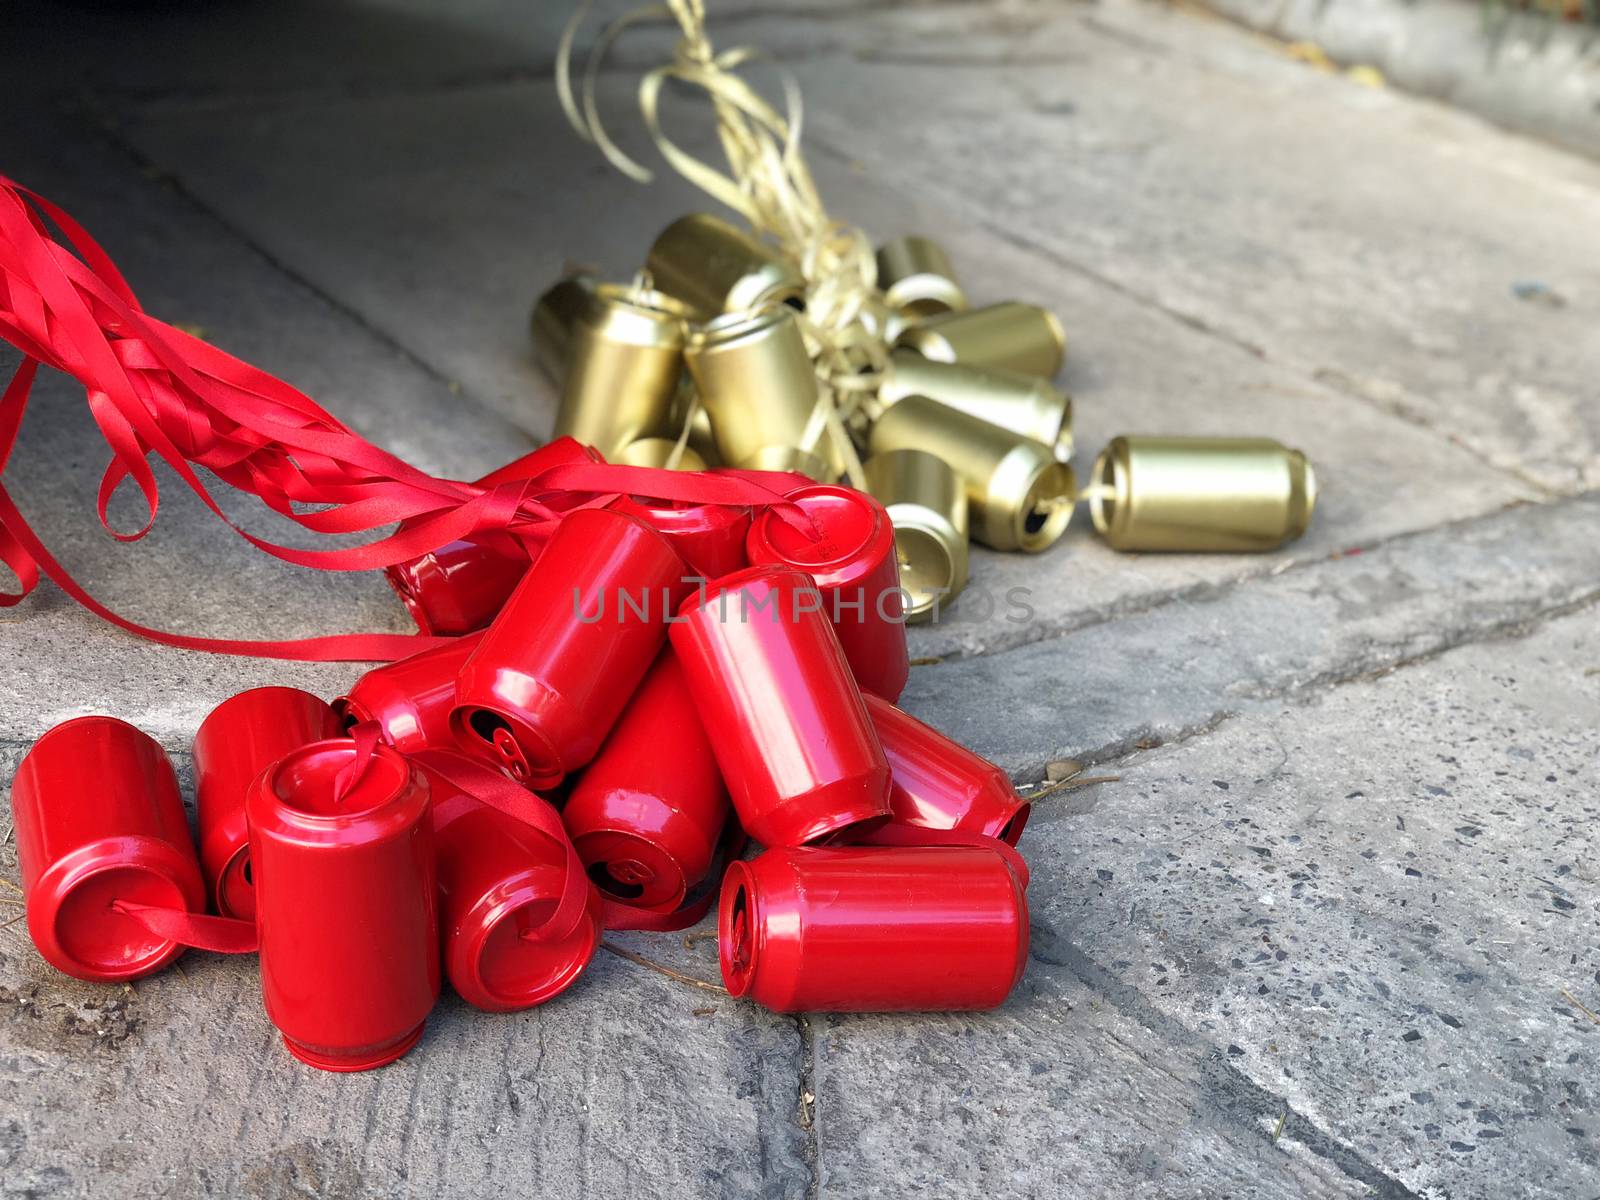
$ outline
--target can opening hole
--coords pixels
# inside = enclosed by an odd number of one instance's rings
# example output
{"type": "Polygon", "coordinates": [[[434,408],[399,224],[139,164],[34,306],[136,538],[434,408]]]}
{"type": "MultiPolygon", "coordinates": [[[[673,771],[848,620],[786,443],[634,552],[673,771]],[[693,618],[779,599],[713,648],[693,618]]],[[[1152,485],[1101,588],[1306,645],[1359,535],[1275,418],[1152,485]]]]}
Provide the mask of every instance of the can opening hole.
{"type": "Polygon", "coordinates": [[[490,710],[484,709],[476,709],[471,712],[468,720],[469,726],[475,735],[490,745],[495,745],[497,732],[504,731],[509,734],[510,730],[509,724],[502,717],[490,710]]]}
{"type": "Polygon", "coordinates": [[[643,884],[631,883],[617,878],[612,874],[609,863],[602,861],[598,861],[588,866],[588,875],[601,891],[618,899],[627,900],[638,899],[644,892],[643,884]]]}
{"type": "Polygon", "coordinates": [[[253,886],[253,875],[251,862],[247,856],[240,871],[245,884],[253,886]]]}
{"type": "Polygon", "coordinates": [[[731,941],[730,954],[733,970],[741,975],[751,968],[751,938],[749,925],[748,896],[746,886],[740,882],[735,893],[730,912],[730,935],[731,941]]]}
{"type": "Polygon", "coordinates": [[[1043,530],[1051,514],[1047,509],[1035,508],[1028,513],[1024,523],[1025,532],[1032,536],[1043,530]]]}
{"type": "Polygon", "coordinates": [[[790,308],[800,312],[806,311],[806,302],[804,296],[800,295],[791,295],[784,298],[783,303],[790,308]]]}
{"type": "Polygon", "coordinates": [[[1016,846],[1030,814],[1031,805],[1023,804],[1016,811],[999,833],[999,839],[1009,845],[1016,846]]]}

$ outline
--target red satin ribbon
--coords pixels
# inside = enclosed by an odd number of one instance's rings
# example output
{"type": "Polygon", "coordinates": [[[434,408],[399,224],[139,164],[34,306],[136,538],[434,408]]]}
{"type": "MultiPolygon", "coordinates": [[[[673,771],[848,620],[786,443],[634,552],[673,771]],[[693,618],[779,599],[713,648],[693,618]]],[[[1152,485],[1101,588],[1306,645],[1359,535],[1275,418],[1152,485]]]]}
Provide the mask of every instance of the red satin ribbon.
{"type": "Polygon", "coordinates": [[[114,900],[111,907],[116,911],[132,918],[153,934],[189,947],[222,953],[249,953],[258,950],[257,930],[254,922],[208,915],[179,909],[147,905],[123,900],[114,900]]]}
{"type": "Polygon", "coordinates": [[[548,920],[521,935],[531,941],[558,941],[570,935],[589,910],[594,889],[557,813],[548,803],[496,771],[457,753],[429,750],[412,756],[412,761],[459,790],[492,807],[549,838],[563,850],[566,869],[562,893],[548,920]]]}
{"type": "MultiPolygon", "coordinates": [[[[782,477],[765,472],[679,472],[602,464],[557,466],[537,477],[487,487],[430,476],[360,438],[298,389],[146,313],[107,253],[67,212],[0,175],[0,334],[26,356],[0,398],[0,471],[12,450],[40,362],[82,382],[92,416],[112,453],[96,498],[100,522],[118,540],[135,541],[150,531],[160,505],[152,454],[167,464],[219,519],[256,547],[289,563],[322,570],[362,570],[386,567],[475,534],[537,536],[561,518],[548,501],[560,496],[569,509],[575,494],[601,504],[622,493],[696,504],[773,507],[785,521],[813,537],[821,536],[798,507],[782,498],[782,477]],[[403,527],[358,547],[314,551],[284,546],[249,533],[226,518],[196,468],[260,499],[270,510],[317,534],[369,533],[403,522],[403,527]],[[111,497],[126,479],[138,488],[146,508],[143,523],[131,532],[111,529],[107,512],[111,497]],[[64,234],[65,244],[51,235],[47,219],[64,234]]],[[[83,606],[121,628],[164,644],[223,653],[314,660],[388,660],[440,644],[434,637],[369,633],[270,641],[206,638],[165,632],[127,620],[94,600],[51,555],[0,484],[0,557],[17,577],[18,591],[0,594],[0,607],[19,603],[45,574],[83,606]]]]}

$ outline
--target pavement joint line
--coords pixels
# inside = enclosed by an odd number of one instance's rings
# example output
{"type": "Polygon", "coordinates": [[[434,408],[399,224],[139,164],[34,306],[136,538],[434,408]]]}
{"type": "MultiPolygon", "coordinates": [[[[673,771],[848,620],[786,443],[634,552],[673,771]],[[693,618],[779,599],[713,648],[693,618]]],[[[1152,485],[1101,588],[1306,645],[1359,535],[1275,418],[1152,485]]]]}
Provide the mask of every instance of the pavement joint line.
{"type": "MultiPolygon", "coordinates": [[[[1567,495],[1524,474],[1520,469],[1495,463],[1475,448],[1409,410],[1385,405],[1338,381],[1343,373],[1336,368],[1303,366],[1210,321],[1170,305],[1156,297],[1063,254],[1059,249],[1021,234],[1008,225],[995,223],[984,213],[963,199],[960,190],[927,178],[918,182],[950,206],[963,209],[978,227],[1012,247],[1051,262],[1195,332],[1229,346],[1253,358],[1281,368],[1364,407],[1399,420],[1447,442],[1484,466],[1548,497],[1567,495]]],[[[819,136],[814,127],[807,131],[807,144],[847,163],[856,157],[819,136]]]]}
{"type": "MultiPolygon", "coordinates": [[[[1548,623],[1600,605],[1600,586],[1562,603],[1547,606],[1518,617],[1456,632],[1440,644],[1410,655],[1399,656],[1391,662],[1346,672],[1327,672],[1282,688],[1263,688],[1245,697],[1255,704],[1284,700],[1305,704],[1345,686],[1371,681],[1416,666],[1424,665],[1458,649],[1495,642],[1517,640],[1531,636],[1548,623]]],[[[1136,730],[1124,738],[1073,755],[1086,768],[1128,763],[1137,754],[1184,744],[1207,735],[1243,714],[1240,709],[1219,709],[1204,720],[1187,724],[1172,734],[1149,742],[1149,731],[1136,730]]],[[[1032,784],[1042,782],[1042,767],[1038,778],[1013,779],[1014,784],[1032,784]]]]}
{"type": "Polygon", "coordinates": [[[810,1175],[806,1191],[807,1200],[820,1200],[823,1176],[818,1128],[821,1100],[817,1080],[817,1059],[818,1051],[816,1021],[828,1019],[823,1014],[796,1014],[794,1018],[801,1043],[796,1099],[797,1122],[801,1127],[804,1137],[802,1153],[810,1175]]]}
{"type": "Polygon", "coordinates": [[[150,158],[122,136],[114,118],[95,105],[80,112],[91,130],[99,132],[109,146],[121,154],[135,167],[152,178],[158,186],[163,186],[260,259],[265,265],[317,299],[454,396],[461,396],[492,416],[494,408],[462,384],[434,366],[397,338],[371,321],[361,312],[319,286],[257,241],[220,211],[196,195],[173,170],[150,158]]]}
{"type": "Polygon", "coordinates": [[[1304,1148],[1348,1177],[1370,1188],[1375,1200],[1424,1200],[1420,1194],[1296,1110],[1292,1104],[1256,1082],[1231,1063],[1214,1044],[1150,1003],[1137,986],[1125,983],[1046,922],[1034,918],[1029,957],[1045,967],[1063,969],[1087,988],[1104,997],[1116,1010],[1164,1040],[1194,1054],[1204,1092],[1224,1118],[1245,1133],[1261,1139],[1269,1149],[1285,1138],[1299,1142],[1304,1148]],[[1263,1132],[1262,1118],[1275,1121],[1278,1133],[1263,1132]]]}
{"type": "Polygon", "coordinates": [[[1408,540],[1493,521],[1522,508],[1553,508],[1574,504],[1600,503],[1600,489],[1572,494],[1555,495],[1545,500],[1514,500],[1494,510],[1410,530],[1403,530],[1314,557],[1263,558],[1262,568],[1247,570],[1228,579],[1201,581],[1176,588],[1139,593],[1050,622],[1039,622],[1015,638],[998,638],[977,650],[954,649],[926,667],[985,658],[1068,637],[1084,630],[1127,619],[1141,617],[1176,603],[1211,603],[1220,601],[1239,589],[1262,580],[1373,553],[1408,540]]]}

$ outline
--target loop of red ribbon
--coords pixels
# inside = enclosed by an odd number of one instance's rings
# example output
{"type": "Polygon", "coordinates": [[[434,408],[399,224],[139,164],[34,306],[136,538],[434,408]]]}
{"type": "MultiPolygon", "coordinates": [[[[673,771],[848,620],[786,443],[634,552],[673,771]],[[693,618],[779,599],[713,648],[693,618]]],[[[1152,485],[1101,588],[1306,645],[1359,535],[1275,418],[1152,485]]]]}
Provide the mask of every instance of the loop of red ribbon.
{"type": "Polygon", "coordinates": [[[111,907],[116,911],[132,918],[154,935],[194,948],[222,953],[249,953],[258,950],[257,928],[253,921],[215,916],[178,909],[148,905],[120,899],[113,901],[111,907]]]}
{"type": "MultiPolygon", "coordinates": [[[[480,485],[430,476],[360,437],[294,387],[146,313],[109,256],[71,216],[48,200],[0,175],[0,334],[25,356],[0,398],[0,472],[11,453],[40,363],[73,376],[84,386],[91,415],[112,453],[97,495],[98,518],[111,535],[128,542],[145,536],[158,516],[160,496],[151,456],[167,464],[217,517],[254,546],[286,562],[322,570],[363,570],[387,567],[472,535],[540,536],[561,517],[552,499],[604,504],[623,493],[682,503],[770,507],[799,530],[817,536],[798,506],[783,499],[781,477],[765,472],[684,472],[603,464],[561,464],[532,479],[480,485]],[[401,527],[354,548],[296,549],[251,534],[225,516],[198,470],[260,499],[270,510],[310,531],[327,535],[375,532],[403,522],[401,527]],[[111,529],[110,499],[125,480],[137,487],[145,510],[138,529],[111,529]],[[66,244],[52,236],[48,222],[61,231],[66,244]]],[[[17,604],[47,575],[85,608],[130,632],[169,645],[233,654],[316,660],[386,660],[428,649],[438,638],[370,633],[269,641],[206,638],[165,632],[127,620],[97,602],[46,549],[4,487],[0,484],[0,556],[17,578],[17,591],[0,594],[0,607],[17,604]]]]}

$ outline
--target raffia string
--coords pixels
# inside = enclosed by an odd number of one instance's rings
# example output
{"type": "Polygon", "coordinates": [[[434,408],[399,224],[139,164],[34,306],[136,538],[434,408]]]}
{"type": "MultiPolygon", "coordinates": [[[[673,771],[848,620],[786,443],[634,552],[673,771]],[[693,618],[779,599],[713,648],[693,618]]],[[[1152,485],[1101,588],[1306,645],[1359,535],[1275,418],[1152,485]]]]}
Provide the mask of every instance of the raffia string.
{"type": "Polygon", "coordinates": [[[795,263],[806,281],[806,310],[799,320],[819,378],[819,401],[802,448],[808,450],[828,437],[854,486],[864,486],[864,477],[847,425],[875,410],[875,393],[889,358],[882,332],[888,313],[876,288],[876,262],[870,241],[860,229],[829,217],[800,148],[804,104],[796,80],[756,49],[741,47],[717,52],[707,36],[704,0],[672,0],[628,12],[604,27],[585,61],[580,95],[574,93],[572,66],[576,38],[591,4],[583,0],[563,31],[555,74],[561,102],[572,127],[622,173],[640,182],[651,182],[654,174],[623,151],[604,129],[595,98],[603,58],[622,34],[645,21],[674,20],[682,34],[671,61],[646,73],[639,87],[640,113],[655,148],[679,174],[745,219],[757,235],[770,239],[795,263]],[[710,101],[728,170],[724,173],[679,147],[662,130],[659,107],[661,89],[669,79],[702,90],[710,101]],[[785,112],[779,113],[738,72],[757,61],[775,65],[785,95],[785,112]]]}

